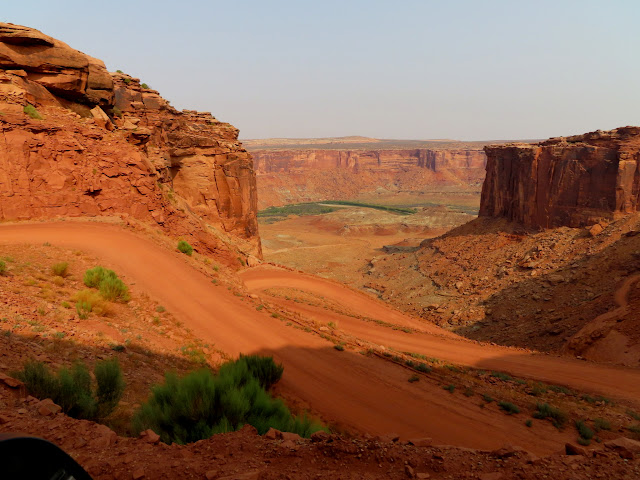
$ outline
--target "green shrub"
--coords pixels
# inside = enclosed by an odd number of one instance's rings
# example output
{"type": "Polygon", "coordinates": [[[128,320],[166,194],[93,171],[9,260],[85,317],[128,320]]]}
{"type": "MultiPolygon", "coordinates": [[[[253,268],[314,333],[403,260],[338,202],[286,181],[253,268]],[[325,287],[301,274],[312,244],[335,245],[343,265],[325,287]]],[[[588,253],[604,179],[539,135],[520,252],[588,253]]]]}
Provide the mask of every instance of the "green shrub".
{"type": "Polygon", "coordinates": [[[123,116],[123,112],[116,106],[115,105],[112,109],[112,115],[120,118],[123,116]]]}
{"type": "Polygon", "coordinates": [[[0,276],[5,275],[7,271],[6,263],[4,261],[0,260],[0,276]]]}
{"type": "Polygon", "coordinates": [[[59,385],[58,391],[54,393],[53,401],[59,405],[65,413],[75,418],[93,419],[97,418],[97,403],[95,399],[92,395],[91,386],[91,377],[85,363],[75,363],[71,369],[62,368],[58,373],[57,378],[59,385]]]}
{"type": "Polygon", "coordinates": [[[149,85],[145,83],[142,83],[141,86],[141,88],[146,89],[150,89],[149,85]]]}
{"type": "Polygon", "coordinates": [[[80,319],[84,320],[88,318],[90,313],[91,313],[91,306],[89,303],[80,301],[76,303],[76,311],[80,319]]]}
{"type": "Polygon", "coordinates": [[[528,419],[525,421],[525,425],[529,428],[533,427],[532,426],[532,420],[530,419],[528,419]]]}
{"type": "Polygon", "coordinates": [[[341,344],[335,344],[334,347],[335,350],[340,351],[344,351],[344,346],[341,344]]]}
{"type": "Polygon", "coordinates": [[[416,361],[415,369],[420,372],[423,373],[428,373],[432,371],[432,368],[427,365],[424,363],[417,363],[416,361]]]}
{"type": "Polygon", "coordinates": [[[601,418],[595,418],[594,421],[594,427],[596,432],[600,431],[601,430],[607,430],[607,431],[611,429],[611,425],[609,421],[605,419],[601,418]]]}
{"type": "Polygon", "coordinates": [[[129,78],[124,78],[123,80],[125,84],[129,85],[131,83],[131,79],[129,78]]]}
{"type": "Polygon", "coordinates": [[[548,389],[556,393],[561,393],[567,395],[572,395],[573,393],[571,390],[566,387],[562,386],[555,385],[551,385],[548,389]]]}
{"type": "Polygon", "coordinates": [[[51,268],[51,273],[55,276],[62,277],[66,277],[68,274],[68,263],[66,262],[61,262],[54,264],[51,268]]]}
{"type": "Polygon", "coordinates": [[[546,393],[547,393],[548,389],[547,386],[541,383],[538,383],[532,387],[530,394],[534,396],[540,396],[546,393]]]}
{"type": "Polygon", "coordinates": [[[282,401],[271,398],[261,385],[261,381],[253,376],[253,372],[270,372],[267,377],[273,379],[273,367],[265,367],[273,362],[272,359],[261,361],[253,357],[242,357],[236,361],[223,365],[217,375],[206,369],[195,371],[182,378],[170,373],[166,374],[164,384],[154,386],[149,400],[140,407],[133,418],[133,426],[135,433],[150,428],[160,435],[162,440],[167,443],[173,442],[183,444],[207,438],[214,434],[236,430],[245,424],[253,425],[262,435],[272,427],[282,431],[290,431],[306,437],[323,427],[314,423],[306,417],[293,417],[282,401]]]}
{"type": "Polygon", "coordinates": [[[24,366],[23,370],[15,374],[17,378],[24,382],[30,394],[37,398],[43,399],[48,398],[53,398],[58,389],[58,382],[56,378],[46,366],[43,362],[28,361],[24,366]]]}
{"type": "Polygon", "coordinates": [[[96,396],[98,405],[100,409],[99,415],[105,417],[111,413],[117,405],[124,391],[125,383],[117,357],[106,361],[96,363],[94,371],[97,384],[96,396]]]}
{"type": "Polygon", "coordinates": [[[640,421],[640,415],[635,412],[632,410],[628,409],[627,411],[626,409],[626,414],[638,421],[640,421]]]}
{"type": "Polygon", "coordinates": [[[111,413],[121,398],[125,385],[119,365],[117,361],[108,360],[96,363],[94,371],[97,384],[97,391],[93,392],[91,376],[85,364],[77,361],[70,369],[64,367],[54,375],[47,366],[40,362],[27,362],[22,371],[16,373],[17,377],[24,382],[26,387],[30,394],[39,399],[49,398],[59,405],[65,413],[72,417],[93,420],[102,419],[111,413]]]}
{"type": "Polygon", "coordinates": [[[520,410],[518,406],[510,402],[502,401],[501,400],[498,404],[499,408],[509,415],[514,414],[520,413],[520,410]]]}
{"type": "Polygon", "coordinates": [[[581,438],[585,440],[590,440],[594,437],[595,433],[583,420],[576,420],[575,425],[580,437],[581,438]]]}
{"type": "Polygon", "coordinates": [[[121,73],[122,75],[123,71],[119,69],[115,71],[118,73],[121,73]]]}
{"type": "Polygon", "coordinates": [[[555,427],[559,429],[563,427],[566,422],[568,418],[566,413],[558,408],[551,406],[547,403],[537,403],[536,405],[537,411],[533,413],[533,417],[537,419],[550,419],[555,427]]]}
{"type": "Polygon", "coordinates": [[[119,279],[114,271],[98,266],[85,271],[83,279],[85,285],[92,288],[98,288],[102,297],[108,300],[125,302],[130,299],[128,288],[121,279],[119,279]]]}
{"type": "Polygon", "coordinates": [[[475,392],[474,392],[473,388],[469,387],[466,387],[463,393],[465,397],[471,397],[473,396],[475,392]]]}
{"type": "Polygon", "coordinates": [[[117,277],[114,271],[106,269],[100,266],[99,266],[89,269],[85,272],[83,279],[84,284],[88,287],[93,288],[99,288],[100,283],[107,277],[117,277]]]}
{"type": "Polygon", "coordinates": [[[636,440],[640,440],[640,424],[638,425],[632,425],[627,427],[627,430],[631,432],[632,433],[632,437],[636,439],[636,440]]]}
{"type": "Polygon", "coordinates": [[[23,108],[23,112],[29,116],[33,119],[42,120],[43,118],[42,116],[34,106],[30,104],[28,104],[23,108]]]}
{"type": "Polygon", "coordinates": [[[116,278],[107,277],[100,283],[99,290],[100,294],[107,300],[114,301],[127,302],[130,298],[127,285],[122,280],[116,277],[116,278]]]}
{"type": "Polygon", "coordinates": [[[455,385],[451,384],[446,386],[445,386],[442,388],[450,392],[449,393],[453,394],[455,390],[455,385]]]}
{"type": "Polygon", "coordinates": [[[155,312],[162,313],[166,311],[166,308],[164,306],[158,305],[155,310],[157,311],[155,312]]]}
{"type": "Polygon", "coordinates": [[[491,377],[497,378],[504,381],[509,381],[513,380],[513,377],[505,373],[501,372],[494,371],[491,373],[491,377]]]}
{"type": "Polygon", "coordinates": [[[491,403],[495,400],[492,397],[487,394],[483,394],[482,396],[484,401],[488,403],[491,403]]]}
{"type": "Polygon", "coordinates": [[[409,377],[408,381],[411,383],[413,383],[419,381],[419,377],[415,374],[410,377],[409,377]]]}
{"type": "MultiPolygon", "coordinates": [[[[268,390],[281,379],[284,369],[283,365],[275,363],[272,357],[267,357],[256,355],[243,355],[241,354],[238,360],[232,363],[228,363],[229,366],[242,363],[246,365],[249,372],[252,376],[258,380],[262,388],[268,390]]],[[[225,365],[223,366],[220,372],[224,372],[225,365]]]]}
{"type": "Polygon", "coordinates": [[[180,252],[186,254],[186,255],[191,256],[193,252],[193,247],[187,242],[181,239],[178,243],[177,248],[180,252]]]}

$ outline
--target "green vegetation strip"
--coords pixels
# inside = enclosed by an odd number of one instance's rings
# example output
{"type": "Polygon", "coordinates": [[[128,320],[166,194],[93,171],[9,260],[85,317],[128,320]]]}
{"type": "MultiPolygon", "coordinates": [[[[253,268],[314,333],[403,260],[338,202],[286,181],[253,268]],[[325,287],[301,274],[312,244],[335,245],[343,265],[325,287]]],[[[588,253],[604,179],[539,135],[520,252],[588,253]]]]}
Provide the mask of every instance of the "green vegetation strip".
{"type": "Polygon", "coordinates": [[[375,209],[403,215],[410,215],[416,213],[416,210],[412,208],[395,207],[346,201],[323,201],[321,202],[315,202],[292,204],[279,207],[273,206],[258,212],[257,216],[260,218],[271,219],[280,217],[284,218],[290,215],[304,216],[309,215],[320,215],[330,213],[338,209],[329,205],[344,206],[349,206],[375,209]]]}

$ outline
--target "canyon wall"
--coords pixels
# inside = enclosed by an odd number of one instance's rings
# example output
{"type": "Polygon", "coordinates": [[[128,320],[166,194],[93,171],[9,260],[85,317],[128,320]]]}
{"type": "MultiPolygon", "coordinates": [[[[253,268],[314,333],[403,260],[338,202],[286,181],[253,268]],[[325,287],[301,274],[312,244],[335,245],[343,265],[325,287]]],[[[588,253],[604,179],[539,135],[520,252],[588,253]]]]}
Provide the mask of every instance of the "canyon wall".
{"type": "Polygon", "coordinates": [[[259,207],[320,200],[349,200],[362,193],[374,193],[380,190],[414,192],[423,191],[425,187],[442,186],[457,186],[464,189],[480,186],[485,174],[486,156],[481,149],[417,149],[348,150],[336,149],[282,150],[252,150],[258,185],[259,207]]]}
{"type": "Polygon", "coordinates": [[[640,191],[640,127],[624,127],[605,132],[598,131],[576,136],[554,138],[535,144],[511,144],[485,147],[487,158],[486,177],[482,190],[480,216],[503,217],[530,227],[549,228],[561,226],[579,227],[611,219],[637,210],[640,191]]]}
{"type": "Polygon", "coordinates": [[[0,130],[3,140],[0,144],[0,220],[72,216],[125,215],[156,225],[173,235],[188,238],[198,248],[206,250],[237,250],[246,254],[262,255],[257,225],[257,189],[251,157],[238,142],[238,129],[216,119],[209,113],[175,109],[153,89],[124,73],[109,74],[103,63],[33,29],[0,22],[0,130]]]}

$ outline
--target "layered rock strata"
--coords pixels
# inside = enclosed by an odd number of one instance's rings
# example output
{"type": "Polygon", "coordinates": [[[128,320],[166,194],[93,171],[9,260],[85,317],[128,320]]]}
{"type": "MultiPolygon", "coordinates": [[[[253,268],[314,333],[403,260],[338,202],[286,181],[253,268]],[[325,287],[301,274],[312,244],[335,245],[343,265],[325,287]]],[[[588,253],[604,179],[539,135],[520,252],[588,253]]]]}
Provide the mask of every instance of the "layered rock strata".
{"type": "Polygon", "coordinates": [[[188,237],[197,245],[210,250],[232,245],[249,254],[261,255],[256,217],[257,192],[252,160],[239,142],[237,128],[216,119],[209,113],[175,109],[155,91],[124,73],[108,73],[103,63],[33,29],[0,22],[0,130],[3,140],[0,144],[0,220],[96,215],[126,215],[161,226],[174,235],[188,237]]]}
{"type": "Polygon", "coordinates": [[[480,185],[484,178],[486,158],[481,149],[413,149],[345,150],[314,149],[310,150],[255,150],[251,151],[258,180],[260,207],[305,201],[350,199],[359,194],[385,189],[391,192],[398,191],[419,192],[427,186],[442,185],[466,188],[480,185]]]}
{"type": "Polygon", "coordinates": [[[640,127],[624,127],[605,132],[598,131],[576,136],[554,138],[535,144],[511,144],[485,147],[487,158],[486,177],[482,191],[480,216],[504,217],[531,227],[549,228],[563,226],[576,227],[595,224],[602,220],[609,220],[637,210],[640,193],[640,127]]]}

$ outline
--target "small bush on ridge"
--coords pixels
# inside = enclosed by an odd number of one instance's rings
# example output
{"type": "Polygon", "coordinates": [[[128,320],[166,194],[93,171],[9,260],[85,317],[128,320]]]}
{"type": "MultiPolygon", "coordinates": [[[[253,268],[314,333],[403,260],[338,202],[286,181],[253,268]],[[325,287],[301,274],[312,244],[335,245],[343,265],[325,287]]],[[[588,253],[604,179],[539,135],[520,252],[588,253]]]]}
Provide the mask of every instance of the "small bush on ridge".
{"type": "Polygon", "coordinates": [[[0,260],[0,276],[4,275],[6,273],[7,269],[6,264],[5,262],[0,260]]]}
{"type": "Polygon", "coordinates": [[[112,301],[116,301],[127,302],[130,298],[126,284],[122,280],[118,278],[115,272],[100,266],[87,270],[84,275],[83,281],[86,286],[93,288],[98,288],[103,298],[112,301]]]}
{"type": "Polygon", "coordinates": [[[60,262],[55,264],[51,267],[51,271],[54,276],[63,277],[63,278],[67,276],[68,274],[68,263],[66,262],[60,262]]]}
{"type": "Polygon", "coordinates": [[[501,401],[498,403],[499,408],[509,415],[514,414],[520,413],[520,408],[511,402],[501,401]]]}
{"type": "Polygon", "coordinates": [[[547,403],[537,403],[536,405],[537,411],[533,413],[533,417],[537,419],[550,419],[555,427],[559,429],[563,427],[567,420],[567,414],[563,411],[556,407],[551,406],[547,403]]]}
{"type": "Polygon", "coordinates": [[[30,104],[28,104],[23,108],[23,112],[29,116],[33,119],[42,120],[43,118],[42,116],[34,106],[30,104]]]}
{"type": "Polygon", "coordinates": [[[187,242],[181,239],[178,243],[177,248],[180,252],[186,254],[186,255],[191,256],[193,252],[193,247],[187,242]]]}
{"type": "Polygon", "coordinates": [[[583,420],[576,420],[575,425],[580,437],[586,441],[590,441],[594,437],[595,433],[583,420]]]}

